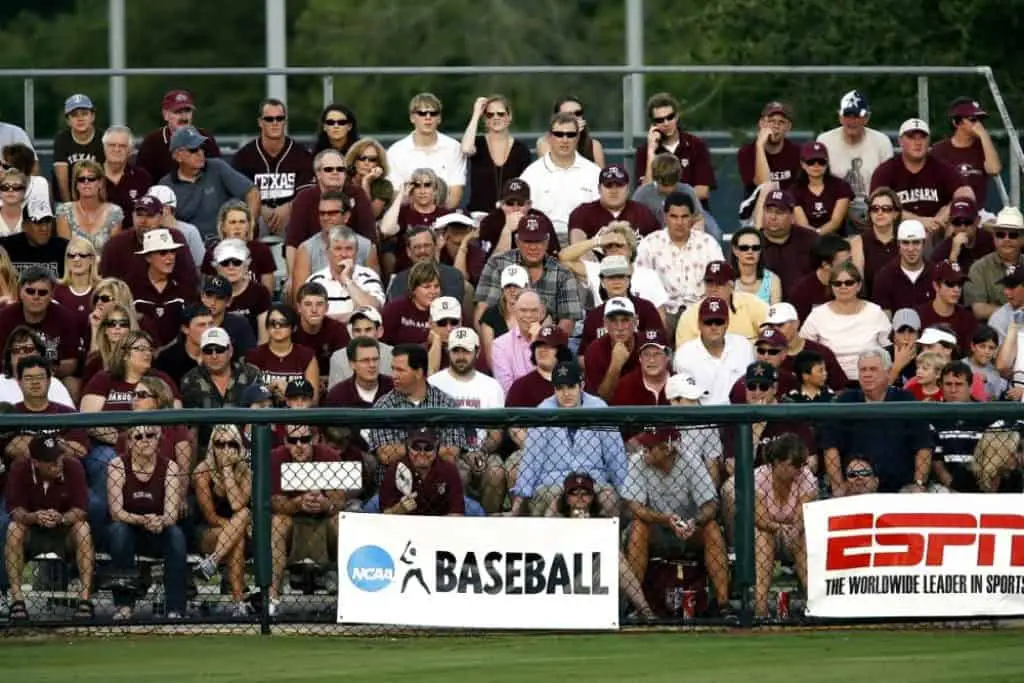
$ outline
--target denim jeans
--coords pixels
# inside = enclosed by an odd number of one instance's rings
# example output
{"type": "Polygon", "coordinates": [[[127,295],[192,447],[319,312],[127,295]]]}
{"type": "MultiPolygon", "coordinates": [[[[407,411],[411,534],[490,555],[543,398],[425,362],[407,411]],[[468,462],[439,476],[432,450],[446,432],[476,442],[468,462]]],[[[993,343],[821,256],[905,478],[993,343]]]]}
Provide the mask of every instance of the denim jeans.
{"type": "Polygon", "coordinates": [[[9,587],[8,577],[6,571],[6,564],[4,560],[4,553],[8,526],[10,521],[4,498],[0,494],[0,593],[6,593],[9,587]]]}
{"type": "MultiPolygon", "coordinates": [[[[464,516],[471,517],[483,517],[487,515],[479,502],[471,498],[464,496],[464,505],[465,509],[464,516]]],[[[362,507],[362,511],[366,513],[380,513],[380,509],[379,494],[376,494],[365,502],[362,507]]]]}
{"type": "Polygon", "coordinates": [[[85,469],[89,490],[89,507],[88,514],[93,529],[104,529],[109,521],[107,495],[107,475],[109,463],[118,456],[113,447],[102,444],[94,446],[81,461],[85,469]]]}
{"type": "MultiPolygon", "coordinates": [[[[186,600],[187,561],[185,535],[177,525],[168,527],[158,534],[150,533],[141,527],[119,522],[112,522],[107,531],[113,567],[121,570],[135,568],[135,554],[162,556],[164,560],[164,583],[166,611],[184,613],[186,600]]],[[[114,602],[117,607],[132,605],[131,595],[119,590],[114,592],[114,602]]]]}

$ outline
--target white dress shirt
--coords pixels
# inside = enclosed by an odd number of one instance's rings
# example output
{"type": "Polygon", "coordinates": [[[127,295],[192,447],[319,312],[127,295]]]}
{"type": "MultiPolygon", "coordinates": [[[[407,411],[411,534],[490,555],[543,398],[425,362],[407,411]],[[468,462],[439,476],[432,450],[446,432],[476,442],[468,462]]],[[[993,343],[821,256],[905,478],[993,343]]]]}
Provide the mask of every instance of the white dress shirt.
{"type": "Polygon", "coordinates": [[[451,137],[438,132],[435,144],[429,147],[415,146],[412,133],[399,140],[387,149],[387,160],[390,167],[389,179],[398,191],[404,183],[410,182],[414,170],[421,168],[431,168],[450,188],[454,186],[466,186],[466,157],[462,154],[460,142],[451,137]]]}
{"type": "Polygon", "coordinates": [[[577,153],[572,165],[565,169],[554,164],[550,153],[535,161],[519,177],[528,184],[533,207],[547,215],[552,222],[561,242],[566,243],[568,239],[568,221],[570,213],[581,204],[599,200],[599,181],[600,167],[577,153]]]}
{"type": "Polygon", "coordinates": [[[688,373],[704,391],[700,402],[705,405],[725,405],[729,403],[729,393],[736,381],[745,375],[746,369],[755,359],[754,348],[750,341],[737,334],[725,333],[725,347],[721,356],[717,357],[710,354],[699,337],[686,342],[679,347],[674,358],[673,365],[675,373],[688,373]]]}

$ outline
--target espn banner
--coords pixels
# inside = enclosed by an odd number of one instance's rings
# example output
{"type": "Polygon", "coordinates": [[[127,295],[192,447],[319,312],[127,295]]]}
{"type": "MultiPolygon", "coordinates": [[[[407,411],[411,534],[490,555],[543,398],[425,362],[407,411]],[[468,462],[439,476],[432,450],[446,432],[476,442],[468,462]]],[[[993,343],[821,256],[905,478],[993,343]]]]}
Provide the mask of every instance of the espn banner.
{"type": "Polygon", "coordinates": [[[619,601],[618,519],[435,517],[341,513],[338,538],[338,623],[496,629],[617,629],[619,601]]]}
{"type": "Polygon", "coordinates": [[[838,618],[911,617],[958,617],[1024,615],[1024,513],[1024,496],[1012,494],[871,494],[813,502],[803,506],[808,556],[808,614],[815,617],[838,618]]]}

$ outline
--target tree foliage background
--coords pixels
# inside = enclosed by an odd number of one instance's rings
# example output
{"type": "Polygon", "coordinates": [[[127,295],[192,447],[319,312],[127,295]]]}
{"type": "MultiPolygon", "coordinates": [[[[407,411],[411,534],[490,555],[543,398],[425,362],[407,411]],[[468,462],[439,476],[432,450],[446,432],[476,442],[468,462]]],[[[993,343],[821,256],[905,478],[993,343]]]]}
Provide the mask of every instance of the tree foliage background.
{"type": "MultiPolygon", "coordinates": [[[[802,0],[717,0],[709,3],[645,0],[645,60],[647,64],[992,65],[1013,117],[1024,113],[1024,52],[1017,49],[1024,0],[870,0],[810,4],[802,0]]],[[[294,66],[621,64],[625,53],[625,6],[612,0],[288,0],[288,60],[294,66]]],[[[411,94],[424,89],[438,93],[446,104],[446,130],[461,130],[476,96],[499,91],[512,99],[516,129],[540,129],[556,96],[570,92],[584,99],[591,127],[602,130],[620,129],[623,106],[621,76],[406,77],[376,76],[336,78],[336,99],[356,109],[363,131],[400,131],[407,127],[406,105],[411,94]]],[[[875,125],[891,129],[917,109],[914,77],[780,76],[647,76],[646,93],[668,90],[683,100],[686,126],[698,130],[748,130],[765,100],[784,99],[794,104],[799,129],[816,130],[834,125],[839,95],[854,87],[866,92],[873,106],[875,125]]],[[[264,63],[264,0],[145,2],[127,2],[127,60],[130,67],[259,66],[264,63]]],[[[0,68],[103,67],[107,64],[107,0],[67,0],[47,3],[7,0],[0,11],[0,68]]],[[[158,123],[160,94],[172,87],[191,88],[199,104],[201,124],[223,134],[251,132],[266,80],[261,77],[129,78],[129,125],[140,131],[158,123]]],[[[104,111],[108,92],[105,79],[48,79],[36,81],[36,135],[47,137],[62,126],[60,103],[70,92],[87,91],[104,111]]],[[[992,108],[982,77],[932,77],[931,82],[931,123],[940,127],[947,101],[960,94],[975,96],[992,108]]],[[[322,105],[319,78],[290,78],[289,91],[293,131],[311,132],[322,105]]],[[[0,120],[22,122],[22,80],[0,78],[0,120]]]]}

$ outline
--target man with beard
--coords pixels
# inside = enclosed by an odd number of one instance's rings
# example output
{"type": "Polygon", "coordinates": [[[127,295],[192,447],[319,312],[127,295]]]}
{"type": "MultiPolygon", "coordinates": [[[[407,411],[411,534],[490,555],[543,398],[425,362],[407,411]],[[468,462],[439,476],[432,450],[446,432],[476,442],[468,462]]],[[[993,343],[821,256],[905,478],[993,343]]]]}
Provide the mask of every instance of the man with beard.
{"type": "MultiPolygon", "coordinates": [[[[169,147],[169,143],[174,133],[181,128],[192,126],[194,113],[196,108],[191,94],[185,90],[171,90],[164,95],[161,107],[165,125],[147,135],[140,145],[136,164],[147,172],[152,179],[159,179],[171,172],[175,167],[169,147]]],[[[200,144],[207,157],[220,157],[221,153],[215,139],[204,128],[197,131],[205,138],[200,144]]]]}

